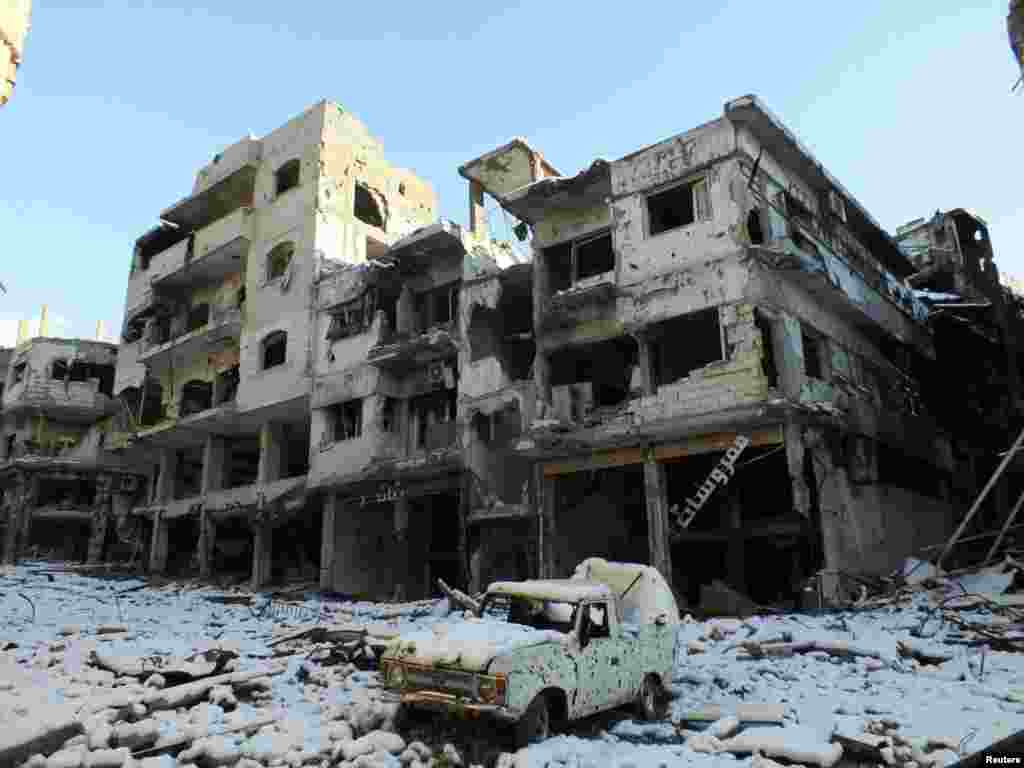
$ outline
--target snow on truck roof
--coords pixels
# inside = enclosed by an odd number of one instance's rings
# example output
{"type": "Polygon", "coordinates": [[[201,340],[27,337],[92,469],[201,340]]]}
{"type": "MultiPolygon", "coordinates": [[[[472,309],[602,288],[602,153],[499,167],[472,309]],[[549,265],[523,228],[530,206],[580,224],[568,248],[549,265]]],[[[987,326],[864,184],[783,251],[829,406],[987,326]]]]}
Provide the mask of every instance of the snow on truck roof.
{"type": "Polygon", "coordinates": [[[608,600],[613,594],[609,587],[603,583],[573,579],[554,579],[550,580],[533,580],[517,582],[496,582],[491,584],[487,591],[488,594],[493,594],[566,602],[575,602],[585,600],[608,600]]]}
{"type": "Polygon", "coordinates": [[[620,619],[626,623],[647,625],[662,615],[671,625],[679,622],[679,610],[672,591],[658,570],[650,566],[641,564],[610,562],[600,558],[589,558],[578,565],[571,579],[535,580],[516,582],[496,582],[490,585],[487,593],[566,602],[619,598],[620,619]]]}

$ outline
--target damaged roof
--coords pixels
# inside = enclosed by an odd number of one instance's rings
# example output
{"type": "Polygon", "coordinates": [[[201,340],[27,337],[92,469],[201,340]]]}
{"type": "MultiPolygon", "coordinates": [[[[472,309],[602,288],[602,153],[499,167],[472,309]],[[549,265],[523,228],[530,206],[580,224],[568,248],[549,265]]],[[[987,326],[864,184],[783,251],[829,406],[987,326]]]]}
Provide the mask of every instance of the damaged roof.
{"type": "Polygon", "coordinates": [[[887,269],[900,277],[908,276],[916,271],[911,261],[900,249],[895,241],[845,187],[826,170],[807,147],[754,95],[747,95],[727,102],[724,107],[725,115],[732,121],[747,126],[754,134],[779,160],[800,170],[807,180],[817,182],[818,192],[834,191],[845,199],[847,211],[847,224],[887,269]]]}

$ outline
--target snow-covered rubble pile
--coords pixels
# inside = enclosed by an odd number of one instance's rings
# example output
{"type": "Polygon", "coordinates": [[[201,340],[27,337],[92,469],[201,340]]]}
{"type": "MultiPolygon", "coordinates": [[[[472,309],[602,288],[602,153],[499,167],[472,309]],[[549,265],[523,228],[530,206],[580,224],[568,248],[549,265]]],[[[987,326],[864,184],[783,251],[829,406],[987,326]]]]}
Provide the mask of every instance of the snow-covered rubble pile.
{"type": "MultiPolygon", "coordinates": [[[[396,705],[385,699],[377,673],[345,664],[319,665],[307,645],[274,642],[292,631],[254,601],[218,601],[202,590],[152,589],[140,581],[104,581],[27,564],[14,569],[0,584],[0,763],[45,768],[128,768],[302,766],[370,767],[470,766],[465,747],[431,745],[396,727],[396,705]],[[25,743],[32,734],[41,735],[30,752],[5,763],[6,747],[25,743]]],[[[833,768],[847,750],[862,749],[878,763],[907,767],[945,766],[1018,730],[1024,713],[1024,655],[998,651],[966,641],[964,626],[1006,627],[1008,620],[985,603],[959,608],[956,621],[944,618],[935,601],[948,598],[922,590],[873,609],[821,615],[786,615],[698,622],[688,618],[679,627],[670,717],[664,722],[642,723],[623,710],[597,722],[597,736],[583,737],[593,720],[540,744],[498,757],[499,768],[656,768],[660,766],[737,764],[765,768],[785,763],[833,768]]],[[[354,602],[327,604],[311,597],[300,603],[329,622],[378,623],[400,633],[459,623],[446,600],[387,606],[354,602]]],[[[984,592],[1005,590],[1010,581],[990,573],[970,586],[984,592]]]]}

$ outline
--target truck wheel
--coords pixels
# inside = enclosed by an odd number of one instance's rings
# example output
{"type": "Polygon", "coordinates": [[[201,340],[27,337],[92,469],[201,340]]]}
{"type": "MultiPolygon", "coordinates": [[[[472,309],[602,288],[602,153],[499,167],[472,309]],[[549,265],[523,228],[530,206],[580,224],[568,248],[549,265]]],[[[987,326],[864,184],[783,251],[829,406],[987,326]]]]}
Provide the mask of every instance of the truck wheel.
{"type": "Polygon", "coordinates": [[[516,725],[515,741],[517,747],[521,748],[547,739],[551,734],[551,716],[547,696],[543,693],[536,696],[516,725]]]}
{"type": "Polygon", "coordinates": [[[647,674],[644,679],[637,701],[637,707],[638,713],[642,719],[650,721],[663,719],[668,714],[668,702],[669,698],[667,692],[657,676],[653,674],[647,674]]]}

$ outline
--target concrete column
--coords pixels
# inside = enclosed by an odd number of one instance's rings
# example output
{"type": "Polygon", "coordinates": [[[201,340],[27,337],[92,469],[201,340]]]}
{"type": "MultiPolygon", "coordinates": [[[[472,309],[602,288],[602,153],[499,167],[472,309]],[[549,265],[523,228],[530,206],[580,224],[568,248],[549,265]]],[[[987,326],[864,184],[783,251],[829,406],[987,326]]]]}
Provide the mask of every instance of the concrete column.
{"type": "Polygon", "coordinates": [[[272,558],[271,528],[266,523],[253,523],[253,550],[252,589],[258,589],[269,583],[272,558]]]}
{"type": "Polygon", "coordinates": [[[650,564],[659,571],[671,588],[673,580],[673,572],[671,558],[669,508],[667,493],[667,481],[665,467],[651,458],[644,463],[644,483],[648,531],[650,564]]]}
{"type": "Polygon", "coordinates": [[[110,514],[110,508],[113,477],[106,474],[99,474],[96,479],[96,493],[92,515],[92,523],[88,551],[88,563],[97,563],[102,559],[103,545],[106,537],[110,514]]]}
{"type": "Polygon", "coordinates": [[[540,496],[538,505],[539,517],[539,575],[541,579],[556,577],[556,540],[557,532],[555,516],[556,512],[556,479],[552,477],[544,477],[542,464],[538,463],[535,467],[535,480],[540,496]]]}
{"type": "Polygon", "coordinates": [[[261,425],[260,434],[260,452],[258,474],[258,483],[262,485],[274,482],[281,479],[284,459],[285,435],[283,425],[270,422],[261,425]]]}
{"type": "Polygon", "coordinates": [[[20,546],[21,531],[23,526],[23,517],[27,511],[29,489],[28,480],[24,472],[18,471],[15,476],[13,495],[13,505],[10,514],[4,544],[4,562],[11,565],[16,561],[20,546]]]}
{"type": "Polygon", "coordinates": [[[169,542],[168,529],[168,523],[164,518],[163,510],[157,509],[154,516],[150,552],[150,571],[154,574],[160,574],[165,571],[168,557],[168,546],[169,542]]]}
{"type": "Polygon", "coordinates": [[[223,489],[225,484],[228,451],[226,438],[210,435],[205,440],[204,449],[201,492],[203,494],[223,489]]]}
{"type": "Polygon", "coordinates": [[[785,397],[794,401],[799,399],[804,380],[802,339],[799,320],[782,313],[779,318],[772,321],[772,340],[774,357],[778,371],[779,387],[785,397]]]}
{"type": "Polygon", "coordinates": [[[342,507],[342,498],[335,492],[328,492],[324,498],[322,520],[322,532],[320,570],[320,590],[333,590],[333,565],[336,554],[335,550],[336,534],[336,522],[338,510],[342,507]]]}
{"type": "Polygon", "coordinates": [[[410,573],[412,555],[409,535],[411,502],[407,497],[397,499],[394,503],[394,524],[395,546],[392,571],[396,590],[396,599],[401,600],[407,599],[411,596],[410,573]]]}
{"type": "Polygon", "coordinates": [[[482,186],[478,181],[472,180],[469,183],[469,214],[470,230],[476,235],[481,238],[487,239],[489,234],[483,195],[484,191],[482,186]]]}
{"type": "Polygon", "coordinates": [[[638,347],[638,364],[640,371],[641,385],[644,396],[651,396],[656,394],[656,385],[654,372],[652,369],[652,344],[649,339],[645,334],[640,333],[635,336],[638,347]]]}
{"type": "Polygon", "coordinates": [[[742,508],[738,493],[730,492],[727,498],[727,505],[731,535],[729,540],[727,556],[728,562],[727,568],[728,578],[733,588],[743,591],[745,582],[745,540],[742,525],[742,508]]]}
{"type": "Polygon", "coordinates": [[[396,331],[400,334],[411,334],[417,332],[418,321],[413,293],[408,284],[404,284],[396,304],[396,331]]]}
{"type": "Polygon", "coordinates": [[[201,577],[206,578],[212,576],[216,536],[216,524],[212,516],[205,507],[200,512],[199,559],[201,577]]]}
{"type": "Polygon", "coordinates": [[[160,454],[160,467],[156,485],[156,491],[154,501],[158,504],[166,502],[173,499],[179,467],[178,454],[174,448],[163,448],[160,454]]]}

